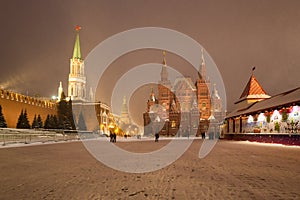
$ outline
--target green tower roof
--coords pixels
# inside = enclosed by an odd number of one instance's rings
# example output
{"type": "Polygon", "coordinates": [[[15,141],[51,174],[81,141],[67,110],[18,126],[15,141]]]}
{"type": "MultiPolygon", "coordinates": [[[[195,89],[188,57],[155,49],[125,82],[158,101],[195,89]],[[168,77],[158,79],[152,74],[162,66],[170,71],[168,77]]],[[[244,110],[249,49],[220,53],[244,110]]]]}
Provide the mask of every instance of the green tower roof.
{"type": "Polygon", "coordinates": [[[75,28],[76,32],[76,36],[74,48],[73,52],[73,56],[72,58],[82,59],[81,54],[80,47],[79,32],[79,31],[81,28],[80,26],[76,26],[75,28]]]}

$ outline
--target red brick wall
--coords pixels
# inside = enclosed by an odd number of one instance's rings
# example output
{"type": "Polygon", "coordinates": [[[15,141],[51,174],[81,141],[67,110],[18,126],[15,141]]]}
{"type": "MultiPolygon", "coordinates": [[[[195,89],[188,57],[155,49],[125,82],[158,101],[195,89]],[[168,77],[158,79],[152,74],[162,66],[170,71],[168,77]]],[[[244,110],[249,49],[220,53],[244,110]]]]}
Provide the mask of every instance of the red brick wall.
{"type": "Polygon", "coordinates": [[[27,101],[27,103],[0,97],[0,104],[2,107],[2,111],[7,124],[9,128],[16,128],[17,121],[22,109],[24,110],[26,109],[28,115],[28,119],[31,126],[35,113],[36,115],[40,114],[43,122],[43,124],[48,114],[56,115],[57,113],[56,107],[54,108],[43,107],[39,105],[32,105],[32,101],[27,101]]]}

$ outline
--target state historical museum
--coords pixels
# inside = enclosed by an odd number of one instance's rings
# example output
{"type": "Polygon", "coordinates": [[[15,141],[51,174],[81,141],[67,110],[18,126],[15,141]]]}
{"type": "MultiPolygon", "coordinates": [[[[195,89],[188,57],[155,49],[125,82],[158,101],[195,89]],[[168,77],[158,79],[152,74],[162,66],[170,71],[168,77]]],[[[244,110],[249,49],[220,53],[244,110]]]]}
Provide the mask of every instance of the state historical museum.
{"type": "Polygon", "coordinates": [[[152,90],[148,99],[146,112],[143,114],[144,124],[144,135],[153,135],[158,132],[160,135],[167,136],[181,136],[185,137],[194,136],[199,136],[202,132],[206,132],[210,121],[222,118],[222,103],[214,84],[212,90],[210,90],[211,83],[206,76],[206,69],[204,57],[202,49],[202,58],[197,78],[195,82],[189,77],[182,77],[175,79],[173,86],[168,78],[168,75],[165,52],[163,52],[163,60],[161,72],[161,79],[158,83],[157,94],[152,90]]]}

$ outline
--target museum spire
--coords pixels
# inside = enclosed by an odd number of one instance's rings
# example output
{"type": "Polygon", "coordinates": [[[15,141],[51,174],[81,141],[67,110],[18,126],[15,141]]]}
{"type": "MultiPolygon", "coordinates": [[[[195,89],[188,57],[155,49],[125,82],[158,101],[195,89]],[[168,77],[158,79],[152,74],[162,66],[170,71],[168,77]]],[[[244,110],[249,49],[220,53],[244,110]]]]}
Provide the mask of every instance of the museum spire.
{"type": "Polygon", "coordinates": [[[167,81],[168,79],[167,65],[166,58],[166,51],[163,51],[163,60],[162,64],[163,64],[161,72],[161,81],[167,81]]]}
{"type": "Polygon", "coordinates": [[[201,52],[201,61],[199,70],[198,74],[201,79],[206,80],[206,66],[204,56],[204,51],[202,47],[201,52]]]}

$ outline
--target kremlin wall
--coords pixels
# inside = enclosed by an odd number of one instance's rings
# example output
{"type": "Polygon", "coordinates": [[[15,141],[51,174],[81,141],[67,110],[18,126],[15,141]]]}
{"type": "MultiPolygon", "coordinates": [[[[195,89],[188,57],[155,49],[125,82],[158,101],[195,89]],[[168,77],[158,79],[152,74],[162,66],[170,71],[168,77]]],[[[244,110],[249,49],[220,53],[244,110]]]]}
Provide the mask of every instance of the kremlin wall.
{"type": "Polygon", "coordinates": [[[0,104],[2,107],[2,111],[6,121],[8,127],[11,128],[16,128],[16,123],[17,125],[18,118],[22,110],[27,112],[29,123],[31,124],[33,120],[35,115],[40,115],[42,119],[43,123],[44,122],[48,114],[51,115],[55,115],[57,114],[56,103],[55,101],[49,100],[43,100],[39,98],[35,98],[28,96],[1,89],[0,90],[0,104]]]}

